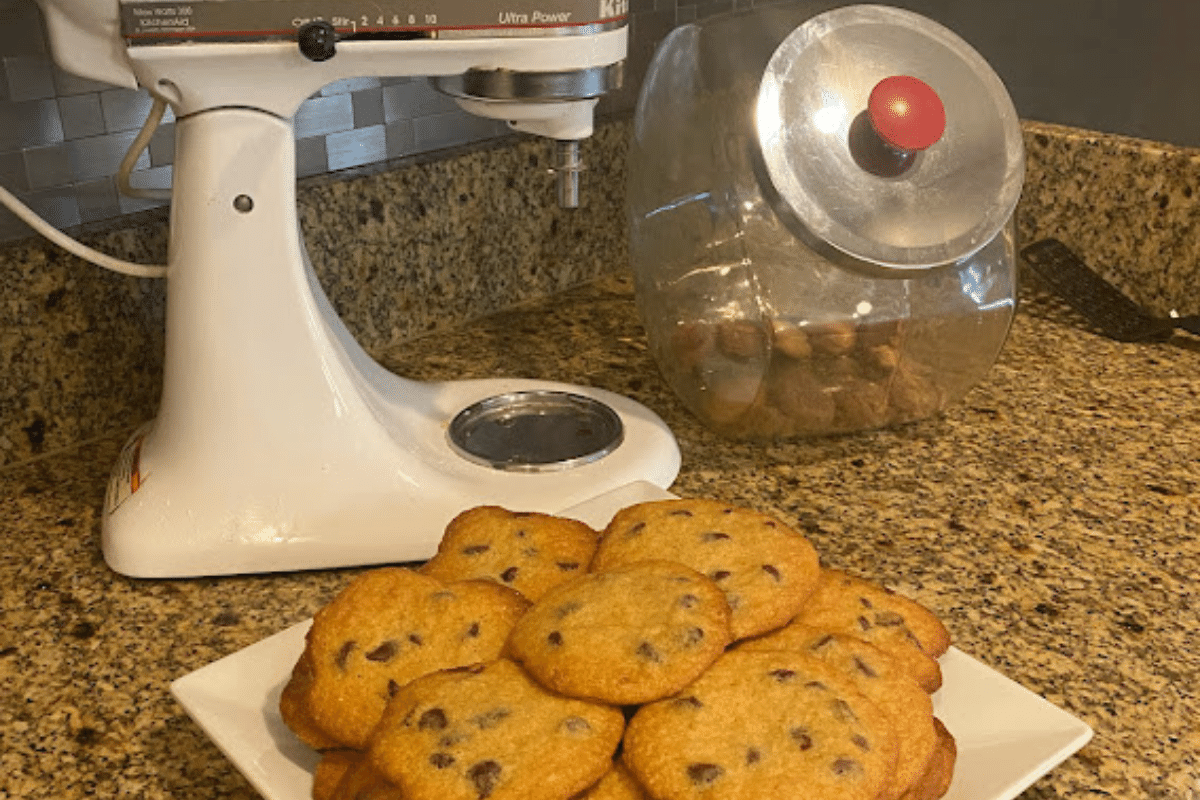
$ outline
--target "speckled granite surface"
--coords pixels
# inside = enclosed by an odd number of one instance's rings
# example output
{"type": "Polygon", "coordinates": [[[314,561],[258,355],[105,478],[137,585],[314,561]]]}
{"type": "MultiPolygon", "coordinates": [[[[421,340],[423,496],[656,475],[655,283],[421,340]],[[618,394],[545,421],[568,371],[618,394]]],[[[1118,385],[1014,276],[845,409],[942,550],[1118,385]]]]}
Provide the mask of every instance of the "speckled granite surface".
{"type": "MultiPolygon", "coordinates": [[[[1024,793],[1023,798],[1200,798],[1200,573],[1200,345],[1186,337],[1155,345],[1122,345],[1081,332],[1071,314],[1033,295],[1024,302],[999,363],[966,399],[941,417],[892,430],[762,447],[726,444],[701,428],[675,401],[650,362],[626,281],[606,278],[563,296],[387,350],[383,361],[394,370],[422,379],[504,375],[546,376],[591,384],[632,396],[658,412],[679,436],[684,464],[674,490],[680,494],[715,496],[777,513],[809,534],[828,563],[883,580],[921,600],[944,617],[959,647],[1082,719],[1097,731],[1090,745],[1024,793]]],[[[180,581],[132,581],[108,572],[98,553],[98,517],[105,476],[121,442],[115,435],[0,471],[0,798],[252,798],[256,794],[168,695],[168,682],[310,615],[355,573],[348,571],[180,581]]]]}
{"type": "MultiPolygon", "coordinates": [[[[349,178],[341,176],[303,185],[299,193],[300,216],[317,271],[348,326],[373,355],[413,335],[493,311],[622,269],[627,262],[623,200],[628,122],[601,124],[585,146],[583,209],[567,212],[554,206],[546,143],[530,139],[441,161],[349,178]]],[[[0,375],[0,465],[12,464],[135,425],[153,415],[160,389],[165,284],[111,274],[70,257],[37,239],[0,248],[0,375]]],[[[1025,242],[1049,235],[1060,237],[1120,288],[1158,313],[1200,313],[1200,196],[1200,155],[1195,151],[1030,122],[1025,124],[1029,169],[1017,220],[1025,242]]],[[[137,227],[87,236],[87,242],[115,255],[144,263],[161,263],[166,257],[165,221],[155,218],[137,227]]]]}
{"type": "Polygon", "coordinates": [[[1020,232],[1027,243],[1050,235],[1061,239],[1078,252],[1094,269],[1136,301],[1162,317],[1175,309],[1182,315],[1200,313],[1200,223],[1200,151],[1040,123],[1025,123],[1028,177],[1018,215],[1020,232]]]}
{"type": "MultiPolygon", "coordinates": [[[[300,216],[314,264],[336,308],[363,345],[374,354],[414,335],[576,285],[625,266],[624,174],[629,122],[609,121],[585,145],[583,208],[568,212],[554,207],[547,144],[530,138],[445,160],[353,177],[338,176],[303,185],[299,193],[300,216]]],[[[91,266],[35,239],[0,248],[0,285],[5,297],[0,313],[0,465],[14,463],[122,429],[152,416],[158,399],[163,341],[164,283],[115,275],[91,266]]],[[[1195,151],[1030,122],[1025,125],[1030,168],[1017,220],[1025,242],[1051,234],[1064,240],[1109,279],[1156,312],[1200,313],[1200,219],[1200,155],[1195,151]]],[[[88,243],[120,257],[144,263],[162,263],[166,256],[166,222],[154,217],[140,226],[87,236],[88,243]]]]}

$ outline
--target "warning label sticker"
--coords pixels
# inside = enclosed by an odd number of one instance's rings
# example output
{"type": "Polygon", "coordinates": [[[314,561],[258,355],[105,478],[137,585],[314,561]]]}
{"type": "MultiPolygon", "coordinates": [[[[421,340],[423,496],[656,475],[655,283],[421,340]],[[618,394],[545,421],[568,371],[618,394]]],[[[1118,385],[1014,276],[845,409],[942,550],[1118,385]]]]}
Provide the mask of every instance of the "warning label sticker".
{"type": "Polygon", "coordinates": [[[112,514],[144,484],[148,474],[142,471],[141,458],[142,445],[153,423],[146,423],[133,434],[123,449],[112,471],[107,490],[105,504],[105,514],[112,514]]]}

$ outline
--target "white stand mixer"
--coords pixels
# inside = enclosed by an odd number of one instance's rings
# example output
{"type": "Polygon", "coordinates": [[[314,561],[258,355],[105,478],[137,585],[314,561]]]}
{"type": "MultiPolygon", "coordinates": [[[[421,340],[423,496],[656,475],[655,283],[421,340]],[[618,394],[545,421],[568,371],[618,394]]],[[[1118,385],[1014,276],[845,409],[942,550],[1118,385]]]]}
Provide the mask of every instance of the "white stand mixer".
{"type": "Polygon", "coordinates": [[[628,45],[625,0],[547,0],[543,3],[461,0],[40,0],[56,58],[66,70],[117,85],[145,87],[175,109],[177,137],[168,267],[167,344],[162,400],[157,419],[129,440],[110,482],[101,538],[104,556],[114,571],[137,577],[168,577],[294,570],[422,559],[432,555],[446,523],[462,509],[486,502],[520,510],[555,512],[639,479],[667,488],[678,472],[680,457],[674,437],[658,417],[639,404],[606,391],[520,379],[420,383],[386,372],[355,342],[326,299],[304,249],[296,214],[293,116],[303,100],[325,84],[352,76],[434,76],[468,111],[509,121],[513,128],[557,139],[565,168],[560,197],[573,200],[574,141],[590,135],[596,99],[618,73],[628,45]],[[561,441],[546,460],[526,455],[527,430],[586,439],[601,430],[603,441],[576,451],[561,441]],[[515,455],[472,451],[470,435],[486,440],[516,430],[515,455]]]}

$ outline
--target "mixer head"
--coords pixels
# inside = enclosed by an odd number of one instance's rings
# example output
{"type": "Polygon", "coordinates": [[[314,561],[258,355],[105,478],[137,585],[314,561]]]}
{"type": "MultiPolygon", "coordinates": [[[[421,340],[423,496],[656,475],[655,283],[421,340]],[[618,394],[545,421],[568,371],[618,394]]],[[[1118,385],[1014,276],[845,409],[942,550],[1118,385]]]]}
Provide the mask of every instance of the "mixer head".
{"type": "Polygon", "coordinates": [[[577,204],[578,140],[591,134],[594,106],[601,95],[620,86],[627,44],[628,0],[180,0],[37,0],[45,15],[55,57],[64,70],[122,86],[143,85],[172,104],[179,115],[221,106],[253,107],[289,118],[308,95],[333,80],[363,76],[426,76],[470,113],[506,121],[515,129],[555,139],[562,205],[577,204]]]}

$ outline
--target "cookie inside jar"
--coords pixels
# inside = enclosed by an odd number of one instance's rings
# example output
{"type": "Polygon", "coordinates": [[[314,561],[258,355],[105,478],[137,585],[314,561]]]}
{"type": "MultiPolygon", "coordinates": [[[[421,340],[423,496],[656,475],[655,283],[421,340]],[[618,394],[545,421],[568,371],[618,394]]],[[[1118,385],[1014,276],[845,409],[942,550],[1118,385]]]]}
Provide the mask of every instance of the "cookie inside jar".
{"type": "MultiPolygon", "coordinates": [[[[974,380],[975,370],[954,369],[942,356],[949,342],[961,337],[973,338],[971,329],[982,324],[978,317],[967,321],[872,318],[798,322],[775,316],[680,319],[661,341],[659,356],[664,373],[687,406],[708,426],[727,437],[743,440],[765,440],[852,432],[915,421],[933,416],[964,394],[974,380]]],[[[994,323],[1007,326],[1007,318],[994,323]]]]}

